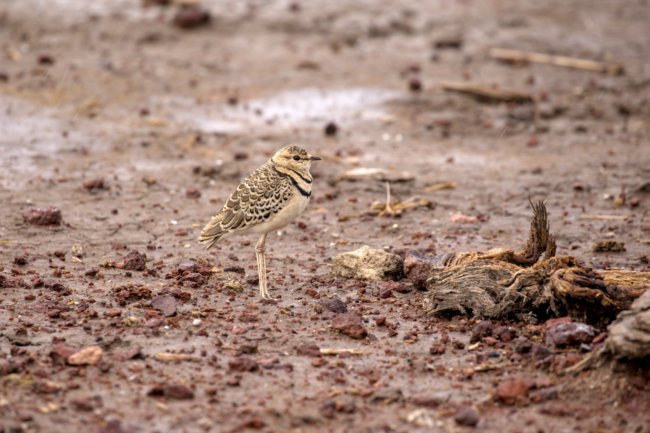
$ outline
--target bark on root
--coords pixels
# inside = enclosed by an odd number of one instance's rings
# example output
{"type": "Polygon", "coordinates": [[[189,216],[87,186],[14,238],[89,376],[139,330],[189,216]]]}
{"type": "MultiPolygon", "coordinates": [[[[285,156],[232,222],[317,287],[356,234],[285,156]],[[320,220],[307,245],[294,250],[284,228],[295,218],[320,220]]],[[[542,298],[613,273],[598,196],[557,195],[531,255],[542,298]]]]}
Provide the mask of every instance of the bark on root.
{"type": "Polygon", "coordinates": [[[602,328],[612,321],[620,311],[627,309],[650,283],[650,274],[630,271],[597,271],[581,266],[574,257],[555,257],[556,247],[555,239],[550,232],[546,207],[544,202],[531,203],[533,213],[528,240],[521,252],[509,249],[452,254],[443,259],[440,266],[432,271],[427,282],[428,293],[425,299],[425,308],[434,315],[451,316],[459,314],[484,319],[502,319],[523,320],[533,323],[567,315],[602,328]]]}

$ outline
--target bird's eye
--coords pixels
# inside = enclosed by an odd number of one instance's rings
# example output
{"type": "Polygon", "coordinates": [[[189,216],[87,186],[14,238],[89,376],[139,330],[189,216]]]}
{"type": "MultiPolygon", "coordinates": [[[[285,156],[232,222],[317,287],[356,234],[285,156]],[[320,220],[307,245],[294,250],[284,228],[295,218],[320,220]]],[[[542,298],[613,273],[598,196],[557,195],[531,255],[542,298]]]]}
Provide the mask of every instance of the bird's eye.
{"type": "Polygon", "coordinates": [[[293,160],[298,161],[301,159],[300,156],[296,155],[294,157],[293,155],[293,160]]]}

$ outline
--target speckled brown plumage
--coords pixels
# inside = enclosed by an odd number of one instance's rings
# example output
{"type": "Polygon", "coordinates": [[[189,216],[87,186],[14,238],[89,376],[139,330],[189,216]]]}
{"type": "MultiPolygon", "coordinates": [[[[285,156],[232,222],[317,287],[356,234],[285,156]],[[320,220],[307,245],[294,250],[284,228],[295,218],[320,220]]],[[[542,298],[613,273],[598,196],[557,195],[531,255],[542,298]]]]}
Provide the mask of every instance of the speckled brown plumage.
{"type": "Polygon", "coordinates": [[[212,219],[204,229],[199,239],[200,242],[209,242],[209,248],[226,234],[236,231],[242,232],[248,228],[261,224],[273,218],[289,201],[297,193],[288,175],[283,174],[274,169],[271,160],[249,175],[245,180],[241,182],[229,198],[222,210],[216,215],[212,219]]]}
{"type": "Polygon", "coordinates": [[[264,244],[267,233],[285,226],[303,212],[311,197],[312,177],[309,170],[311,161],[321,159],[311,156],[303,149],[297,146],[288,146],[281,149],[267,162],[252,173],[239,184],[222,209],[205,226],[199,238],[199,242],[208,244],[208,249],[226,235],[254,233],[261,235],[256,248],[260,280],[260,291],[263,297],[268,297],[264,253],[264,244]]]}

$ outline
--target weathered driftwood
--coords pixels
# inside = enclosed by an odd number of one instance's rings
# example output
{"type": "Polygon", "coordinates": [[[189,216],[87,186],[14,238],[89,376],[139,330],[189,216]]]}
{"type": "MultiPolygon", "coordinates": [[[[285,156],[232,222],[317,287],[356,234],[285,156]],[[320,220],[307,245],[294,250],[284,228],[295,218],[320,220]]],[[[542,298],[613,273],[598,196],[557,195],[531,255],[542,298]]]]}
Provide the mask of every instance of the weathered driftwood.
{"type": "Polygon", "coordinates": [[[450,316],[459,314],[479,318],[524,320],[534,323],[554,317],[569,316],[602,328],[612,321],[619,312],[629,308],[632,303],[650,284],[650,274],[630,271],[595,271],[582,265],[573,257],[555,257],[556,248],[555,239],[550,233],[545,203],[533,203],[533,214],[528,241],[522,251],[507,249],[493,250],[485,253],[475,252],[452,254],[441,260],[440,266],[433,269],[427,281],[428,292],[425,301],[425,308],[434,315],[450,316]]]}
{"type": "Polygon", "coordinates": [[[644,370],[648,375],[647,366],[650,361],[650,290],[646,290],[632,305],[631,308],[620,313],[616,320],[608,328],[608,337],[603,346],[587,356],[579,363],[569,368],[567,372],[578,372],[588,369],[606,366],[626,365],[632,367],[637,366],[641,367],[645,366],[644,370]]]}

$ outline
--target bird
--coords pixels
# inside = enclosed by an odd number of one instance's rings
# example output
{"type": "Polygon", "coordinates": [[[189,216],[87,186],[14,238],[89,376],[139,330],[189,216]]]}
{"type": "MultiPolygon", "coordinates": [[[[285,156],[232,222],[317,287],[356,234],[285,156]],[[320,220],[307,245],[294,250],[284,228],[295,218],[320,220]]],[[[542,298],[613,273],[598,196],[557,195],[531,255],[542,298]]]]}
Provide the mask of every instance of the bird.
{"type": "Polygon", "coordinates": [[[303,148],[296,145],[289,145],[280,149],[264,164],[254,171],[238,185],[223,207],[204,227],[198,239],[199,243],[206,244],[208,249],[215,245],[219,240],[232,235],[256,234],[260,236],[255,248],[259,279],[259,291],[262,298],[270,299],[267,282],[265,244],[268,233],[283,228],[303,213],[309,202],[312,192],[313,177],[310,172],[312,162],[322,158],[311,155],[303,148]]]}

